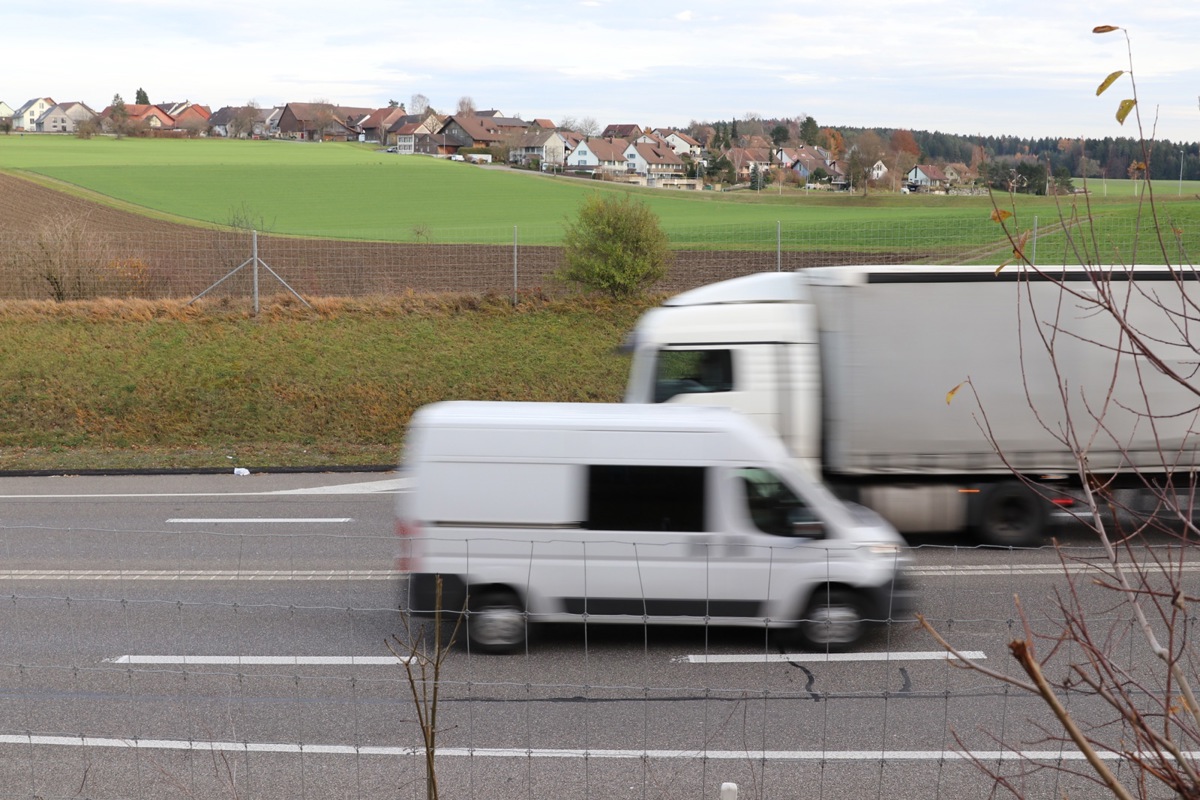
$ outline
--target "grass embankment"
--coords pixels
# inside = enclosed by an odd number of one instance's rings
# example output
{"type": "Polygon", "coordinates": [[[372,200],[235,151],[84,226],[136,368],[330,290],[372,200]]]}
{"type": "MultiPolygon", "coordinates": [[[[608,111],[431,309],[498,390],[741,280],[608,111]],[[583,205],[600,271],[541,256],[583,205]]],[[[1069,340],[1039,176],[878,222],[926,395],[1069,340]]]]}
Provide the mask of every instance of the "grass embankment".
{"type": "Polygon", "coordinates": [[[618,401],[623,390],[628,361],[612,352],[647,304],[612,304],[595,300],[552,301],[527,297],[514,309],[506,298],[443,297],[321,302],[311,311],[281,296],[257,317],[216,304],[187,307],[179,302],[11,303],[0,307],[0,470],[206,469],[388,465],[397,461],[406,423],[417,406],[443,399],[618,401]]]}

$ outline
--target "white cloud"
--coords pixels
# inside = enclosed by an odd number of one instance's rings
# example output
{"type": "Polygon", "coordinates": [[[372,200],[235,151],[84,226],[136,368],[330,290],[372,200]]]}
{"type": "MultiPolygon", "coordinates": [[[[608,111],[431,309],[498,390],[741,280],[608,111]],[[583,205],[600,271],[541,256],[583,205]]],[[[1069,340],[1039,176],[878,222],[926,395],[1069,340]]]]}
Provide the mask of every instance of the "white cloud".
{"type": "Polygon", "coordinates": [[[1195,99],[1200,53],[1192,41],[1200,25],[1200,5],[1150,0],[1134,5],[1098,0],[1086,6],[1018,0],[988,5],[957,0],[860,0],[854,4],[797,6],[792,0],[766,0],[731,14],[727,2],[693,0],[682,10],[625,0],[582,0],[574,4],[521,0],[516,4],[466,2],[449,18],[443,8],[417,3],[379,4],[360,16],[324,0],[214,0],[201,6],[182,0],[61,0],[54,4],[19,0],[0,6],[0,28],[7,32],[6,63],[24,65],[0,77],[0,98],[12,105],[40,95],[104,106],[116,91],[127,97],[143,86],[154,100],[186,98],[216,107],[256,98],[264,105],[324,97],[349,105],[377,105],[423,92],[438,107],[451,109],[463,94],[480,104],[530,116],[610,117],[652,125],[682,125],[693,119],[726,119],[752,107],[771,117],[810,113],[822,123],[1041,136],[1129,134],[1114,123],[1107,95],[1097,100],[1093,90],[1106,73],[1128,66],[1123,34],[1095,35],[1092,26],[1110,21],[1129,30],[1144,109],[1159,106],[1159,135],[1188,142],[1200,138],[1195,99]],[[53,30],[56,49],[70,57],[45,59],[42,39],[13,32],[53,30]]]}

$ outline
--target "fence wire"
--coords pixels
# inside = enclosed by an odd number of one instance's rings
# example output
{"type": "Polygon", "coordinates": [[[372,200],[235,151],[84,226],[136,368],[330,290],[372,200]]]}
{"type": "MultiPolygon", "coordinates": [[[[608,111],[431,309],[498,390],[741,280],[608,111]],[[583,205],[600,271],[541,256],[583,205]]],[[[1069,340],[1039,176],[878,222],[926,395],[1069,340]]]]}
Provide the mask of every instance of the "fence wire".
{"type": "MultiPolygon", "coordinates": [[[[555,275],[563,266],[562,225],[477,228],[428,228],[404,232],[404,242],[386,242],[289,237],[262,232],[195,228],[165,223],[146,223],[135,229],[83,216],[49,216],[38,224],[5,233],[5,251],[0,256],[0,298],[70,300],[106,297],[145,298],[193,298],[220,283],[218,296],[248,297],[258,277],[264,291],[281,290],[267,268],[303,296],[364,296],[412,292],[499,293],[539,292],[557,294],[570,290],[555,275]]],[[[1012,259],[1014,246],[1000,226],[982,214],[977,217],[899,218],[894,221],[833,222],[786,218],[772,225],[667,226],[674,261],[658,289],[676,291],[755,272],[844,264],[999,264],[1012,259]]],[[[1099,218],[1085,225],[1033,219],[1026,226],[1031,237],[1022,244],[1024,254],[1044,266],[1089,260],[1099,263],[1162,263],[1164,249],[1137,229],[1135,220],[1099,218]]],[[[1199,234],[1194,226],[1167,224],[1166,259],[1185,264],[1199,234]]]]}
{"type": "MultiPolygon", "coordinates": [[[[434,684],[428,672],[411,683],[400,660],[412,629],[401,609],[405,578],[389,569],[396,542],[390,534],[231,533],[215,527],[123,530],[2,525],[0,529],[4,606],[0,619],[0,798],[66,798],[422,798],[428,795],[419,712],[434,684]]],[[[959,667],[908,617],[886,618],[856,651],[842,655],[797,650],[763,628],[580,624],[537,628],[526,650],[511,656],[482,656],[460,641],[450,649],[437,683],[436,774],[441,796],[472,798],[718,798],[722,784],[737,783],[741,798],[952,798],[987,795],[995,783],[973,760],[1023,786],[1030,796],[1082,796],[1096,787],[1048,766],[1083,766],[1038,700],[959,667]]],[[[919,590],[918,608],[943,635],[992,669],[1017,675],[1006,644],[1022,634],[1012,600],[1017,594],[1040,625],[1061,618],[1051,595],[1064,584],[1055,550],[1001,550],[922,544],[906,576],[919,590]]],[[[1112,638],[1117,666],[1134,671],[1146,666],[1132,636],[1134,621],[1118,614],[1089,581],[1080,581],[1093,628],[1112,638]]],[[[1092,698],[1058,687],[1078,718],[1096,722],[1103,713],[1092,698]]],[[[1087,576],[1094,549],[1068,547],[1077,575],[1087,576]]],[[[1051,659],[1050,672],[1077,655],[1065,648],[1051,659]]],[[[1114,757],[1114,769],[1128,776],[1129,764],[1114,757]]]]}

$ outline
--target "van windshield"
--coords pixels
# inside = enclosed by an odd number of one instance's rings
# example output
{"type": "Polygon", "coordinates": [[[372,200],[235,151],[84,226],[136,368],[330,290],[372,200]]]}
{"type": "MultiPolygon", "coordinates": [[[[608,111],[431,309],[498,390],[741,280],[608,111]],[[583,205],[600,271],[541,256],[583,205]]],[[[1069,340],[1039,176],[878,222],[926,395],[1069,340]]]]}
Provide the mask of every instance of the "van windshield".
{"type": "Polygon", "coordinates": [[[680,394],[728,392],[733,390],[734,384],[731,350],[725,349],[711,349],[689,350],[663,349],[657,355],[655,373],[655,403],[663,403],[680,394]]]}
{"type": "Polygon", "coordinates": [[[748,514],[756,528],[765,533],[781,536],[811,535],[816,532],[813,528],[819,528],[820,519],[806,503],[774,472],[760,467],[745,467],[737,470],[735,474],[744,487],[748,514]]]}

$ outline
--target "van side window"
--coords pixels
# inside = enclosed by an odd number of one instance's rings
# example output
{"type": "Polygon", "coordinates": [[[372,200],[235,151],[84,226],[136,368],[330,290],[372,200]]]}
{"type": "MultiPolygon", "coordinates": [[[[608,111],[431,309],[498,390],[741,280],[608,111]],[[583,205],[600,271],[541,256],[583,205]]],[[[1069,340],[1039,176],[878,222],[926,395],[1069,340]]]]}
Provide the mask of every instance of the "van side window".
{"type": "Polygon", "coordinates": [[[665,402],[676,395],[688,393],[732,392],[734,384],[732,361],[732,352],[727,349],[675,350],[664,349],[658,352],[656,362],[655,389],[655,402],[665,402]]]}
{"type": "Polygon", "coordinates": [[[770,470],[756,467],[739,468],[735,474],[744,487],[749,517],[761,532],[781,536],[799,536],[797,526],[811,524],[819,527],[819,519],[804,502],[793,491],[770,470]]]}
{"type": "Polygon", "coordinates": [[[587,516],[582,526],[588,530],[701,532],[706,531],[706,469],[702,467],[670,467],[615,465],[593,465],[588,467],[587,516]]]}

